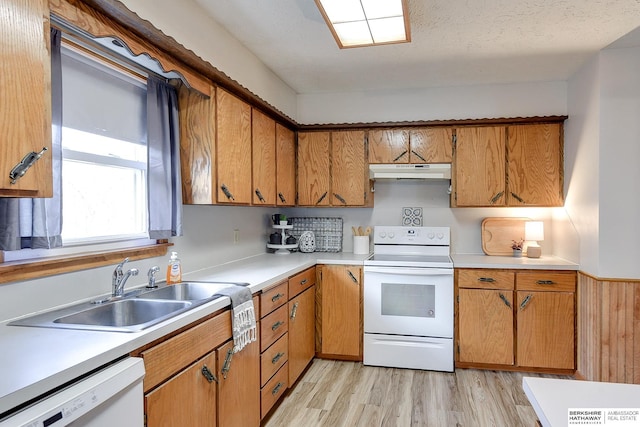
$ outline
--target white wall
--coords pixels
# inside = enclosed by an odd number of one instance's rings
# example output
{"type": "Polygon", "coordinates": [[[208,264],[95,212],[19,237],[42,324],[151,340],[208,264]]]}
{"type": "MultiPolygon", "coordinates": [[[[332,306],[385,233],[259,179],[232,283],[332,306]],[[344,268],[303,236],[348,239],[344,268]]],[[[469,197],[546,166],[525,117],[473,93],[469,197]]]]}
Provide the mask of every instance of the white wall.
{"type": "Polygon", "coordinates": [[[288,86],[251,52],[214,20],[197,4],[190,0],[175,1],[171,0],[120,0],[124,5],[144,19],[152,22],[155,27],[174,39],[212,65],[296,121],[296,93],[288,86]]]}
{"type": "Polygon", "coordinates": [[[302,124],[434,120],[543,116],[550,115],[565,115],[567,111],[567,82],[543,82],[535,83],[430,88],[399,91],[383,91],[318,94],[298,94],[298,121],[302,124]]]}

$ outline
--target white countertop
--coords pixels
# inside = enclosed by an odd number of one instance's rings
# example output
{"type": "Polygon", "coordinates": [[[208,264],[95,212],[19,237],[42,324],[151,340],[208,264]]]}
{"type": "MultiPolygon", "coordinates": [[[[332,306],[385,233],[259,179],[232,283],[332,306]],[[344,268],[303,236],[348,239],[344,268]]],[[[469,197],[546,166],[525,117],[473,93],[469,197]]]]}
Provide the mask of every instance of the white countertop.
{"type": "MultiPolygon", "coordinates": [[[[541,424],[545,427],[559,427],[568,425],[569,409],[610,409],[617,408],[634,409],[640,413],[640,385],[585,381],[532,377],[523,377],[523,389],[536,413],[541,424]]],[[[640,415],[638,415],[633,423],[614,422],[617,420],[610,420],[605,425],[640,425],[640,415]]],[[[573,425],[587,425],[586,421],[573,425]]],[[[606,423],[594,422],[590,424],[601,425],[606,423]]],[[[603,416],[612,415],[607,411],[603,416]]]]}
{"type": "MultiPolygon", "coordinates": [[[[130,333],[44,328],[37,327],[9,326],[4,322],[0,324],[0,415],[59,386],[128,354],[132,351],[203,317],[231,305],[228,297],[222,297],[139,332],[130,333]]],[[[357,255],[350,253],[317,253],[308,254],[294,253],[287,255],[263,254],[192,273],[184,274],[183,281],[228,281],[248,283],[253,294],[316,264],[361,264],[370,255],[357,255]]]]}
{"type": "Polygon", "coordinates": [[[555,256],[545,255],[538,258],[499,256],[490,256],[482,254],[451,254],[455,268],[490,268],[513,269],[531,269],[554,270],[579,270],[579,265],[555,256]]]}
{"type": "MultiPolygon", "coordinates": [[[[222,297],[139,332],[125,333],[15,326],[7,326],[6,322],[0,324],[0,379],[0,415],[61,385],[130,353],[134,350],[216,311],[229,306],[230,302],[227,297],[222,297]]],[[[316,252],[311,254],[293,253],[286,255],[262,254],[218,266],[184,274],[183,281],[225,281],[249,283],[252,293],[258,292],[316,264],[350,264],[361,265],[370,254],[360,255],[349,253],[328,253],[316,252]]],[[[453,255],[454,267],[577,269],[577,265],[560,261],[555,258],[545,257],[535,260],[477,255],[453,255]]]]}

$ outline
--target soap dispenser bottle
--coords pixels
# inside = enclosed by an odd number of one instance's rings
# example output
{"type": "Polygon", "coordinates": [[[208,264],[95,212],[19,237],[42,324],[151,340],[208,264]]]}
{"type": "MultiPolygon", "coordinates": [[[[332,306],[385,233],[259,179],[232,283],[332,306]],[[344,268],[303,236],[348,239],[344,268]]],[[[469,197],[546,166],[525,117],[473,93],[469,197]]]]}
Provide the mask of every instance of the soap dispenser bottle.
{"type": "Polygon", "coordinates": [[[181,263],[179,258],[177,252],[173,251],[171,254],[167,269],[166,283],[169,285],[181,282],[182,280],[182,274],[181,263]]]}

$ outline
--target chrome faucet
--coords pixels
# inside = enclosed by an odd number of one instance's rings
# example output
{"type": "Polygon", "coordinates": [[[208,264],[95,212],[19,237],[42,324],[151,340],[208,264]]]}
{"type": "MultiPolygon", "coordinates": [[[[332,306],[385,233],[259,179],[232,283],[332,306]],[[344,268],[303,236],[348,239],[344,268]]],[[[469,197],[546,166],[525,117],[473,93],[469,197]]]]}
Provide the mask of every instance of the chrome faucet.
{"type": "Polygon", "coordinates": [[[148,271],[148,283],[146,287],[149,288],[157,288],[158,286],[156,283],[156,279],[155,274],[159,272],[160,268],[157,266],[152,266],[148,271]]]}
{"type": "Polygon", "coordinates": [[[121,263],[119,263],[116,267],[113,273],[112,278],[112,297],[119,297],[123,296],[124,292],[124,286],[126,282],[130,276],[135,276],[139,273],[138,269],[134,268],[129,269],[126,273],[123,272],[123,268],[124,264],[128,262],[130,258],[126,257],[121,263]]]}

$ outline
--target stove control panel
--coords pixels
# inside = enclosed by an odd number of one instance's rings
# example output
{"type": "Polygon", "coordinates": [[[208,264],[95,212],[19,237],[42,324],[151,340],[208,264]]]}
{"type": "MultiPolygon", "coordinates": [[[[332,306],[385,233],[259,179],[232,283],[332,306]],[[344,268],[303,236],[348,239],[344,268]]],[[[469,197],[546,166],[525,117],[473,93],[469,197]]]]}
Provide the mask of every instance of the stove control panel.
{"type": "Polygon", "coordinates": [[[450,227],[416,227],[394,226],[375,226],[374,231],[374,244],[388,244],[411,245],[442,245],[446,246],[450,245],[450,227]]]}

